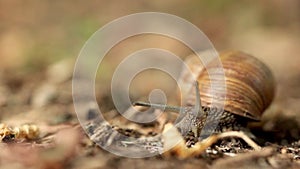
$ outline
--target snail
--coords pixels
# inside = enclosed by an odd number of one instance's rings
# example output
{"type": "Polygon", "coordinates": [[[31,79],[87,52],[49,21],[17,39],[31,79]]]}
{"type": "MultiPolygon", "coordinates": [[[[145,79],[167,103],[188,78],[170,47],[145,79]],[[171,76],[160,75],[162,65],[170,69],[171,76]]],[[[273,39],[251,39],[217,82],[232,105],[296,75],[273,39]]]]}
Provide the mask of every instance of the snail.
{"type": "MultiPolygon", "coordinates": [[[[187,60],[186,63],[196,76],[197,80],[192,89],[184,89],[187,98],[184,107],[168,106],[157,104],[153,104],[142,102],[135,102],[134,105],[144,106],[173,111],[182,112],[180,120],[177,126],[187,136],[191,134],[197,138],[204,133],[203,136],[216,132],[221,132],[225,130],[239,130],[246,127],[246,124],[250,121],[259,121],[263,113],[271,103],[273,99],[275,86],[274,82],[274,78],[269,68],[262,62],[258,59],[246,53],[238,51],[229,51],[220,53],[220,58],[225,76],[226,92],[224,98],[224,93],[218,93],[218,90],[211,92],[213,90],[207,69],[216,69],[218,65],[216,60],[211,61],[206,67],[205,69],[194,60],[187,60]],[[212,98],[216,98],[216,102],[224,103],[224,109],[219,109],[211,103],[212,98]],[[222,99],[218,100],[218,94],[222,95],[223,101],[222,99]],[[211,96],[213,92],[216,96],[211,96]]],[[[185,73],[183,72],[180,81],[186,83],[185,87],[192,86],[190,78],[184,77],[185,73]]],[[[214,86],[218,89],[218,85],[214,86]]]]}

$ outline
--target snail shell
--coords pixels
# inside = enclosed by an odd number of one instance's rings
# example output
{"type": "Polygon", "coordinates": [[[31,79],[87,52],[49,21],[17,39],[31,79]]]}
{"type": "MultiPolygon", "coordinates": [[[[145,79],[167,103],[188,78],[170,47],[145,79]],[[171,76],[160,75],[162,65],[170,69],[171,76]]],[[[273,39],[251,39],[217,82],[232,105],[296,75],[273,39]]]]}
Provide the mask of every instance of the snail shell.
{"type": "MultiPolygon", "coordinates": [[[[275,88],[273,75],[267,66],[255,57],[239,51],[229,51],[220,53],[220,58],[225,76],[226,92],[218,92],[218,84],[214,84],[214,88],[212,88],[208,72],[207,69],[215,69],[219,67],[216,60],[211,61],[204,69],[198,58],[194,56],[187,59],[185,63],[189,67],[193,74],[197,79],[199,86],[202,106],[207,107],[212,107],[212,99],[217,103],[224,104],[224,110],[237,115],[255,120],[260,120],[262,114],[272,101],[274,96],[274,88],[275,88]],[[224,99],[219,99],[217,98],[226,98],[224,99]]],[[[182,93],[182,99],[186,101],[182,104],[189,105],[195,105],[195,91],[192,87],[192,76],[186,77],[188,73],[183,71],[179,80],[179,85],[185,89],[182,93]]]]}

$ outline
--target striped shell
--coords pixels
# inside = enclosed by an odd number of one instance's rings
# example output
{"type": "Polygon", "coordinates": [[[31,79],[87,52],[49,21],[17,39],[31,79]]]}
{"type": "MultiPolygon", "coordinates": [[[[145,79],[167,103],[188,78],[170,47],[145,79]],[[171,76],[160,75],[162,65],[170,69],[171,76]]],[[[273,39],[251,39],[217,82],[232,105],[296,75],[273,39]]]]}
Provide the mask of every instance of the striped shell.
{"type": "MultiPolygon", "coordinates": [[[[213,70],[219,68],[216,60],[214,60],[207,65],[205,69],[203,67],[199,59],[195,59],[195,55],[189,58],[185,62],[197,79],[199,86],[202,106],[209,107],[213,106],[212,99],[217,105],[224,104],[224,110],[225,110],[234,114],[249,118],[255,120],[260,120],[261,116],[265,109],[269,106],[273,99],[275,86],[273,76],[270,70],[266,65],[256,58],[240,51],[229,51],[220,53],[220,58],[225,75],[226,93],[218,90],[223,87],[217,83],[214,83],[214,87],[212,88],[210,79],[207,70],[213,70]],[[195,65],[200,66],[197,70],[195,65]]],[[[182,98],[185,102],[182,104],[189,105],[195,105],[195,91],[191,86],[186,84],[192,84],[192,78],[187,78],[187,72],[182,72],[179,82],[182,88],[187,87],[182,93],[183,97],[182,98]]],[[[214,79],[219,76],[213,76],[214,79]]],[[[217,80],[214,82],[218,82],[218,78],[217,80]]]]}

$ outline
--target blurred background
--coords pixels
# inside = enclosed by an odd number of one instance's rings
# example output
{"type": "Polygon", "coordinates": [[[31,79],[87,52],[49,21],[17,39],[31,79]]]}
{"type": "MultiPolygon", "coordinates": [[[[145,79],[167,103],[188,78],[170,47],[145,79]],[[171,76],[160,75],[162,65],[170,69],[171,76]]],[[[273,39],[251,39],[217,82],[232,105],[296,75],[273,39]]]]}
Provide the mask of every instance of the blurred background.
{"type": "MultiPolygon", "coordinates": [[[[277,131],[282,136],[275,138],[292,138],[292,141],[300,139],[300,76],[300,0],[241,0],[237,1],[231,0],[166,0],[162,1],[156,0],[149,1],[133,0],[112,1],[52,0],[45,0],[41,1],[33,0],[0,0],[0,122],[8,122],[12,124],[20,124],[26,122],[38,124],[44,134],[60,131],[59,127],[71,124],[78,124],[72,100],[72,87],[71,83],[74,64],[81,49],[90,36],[104,25],[122,16],[139,12],[163,12],[179,16],[194,24],[207,35],[218,51],[233,49],[240,50],[255,56],[260,59],[270,67],[276,79],[276,96],[272,105],[263,118],[267,119],[264,124],[264,130],[277,131]]],[[[31,149],[6,149],[0,152],[0,163],[3,168],[21,168],[13,166],[19,163],[24,163],[25,168],[38,162],[46,168],[69,168],[73,166],[80,168],[97,168],[109,165],[113,168],[133,166],[137,166],[136,161],[128,159],[120,160],[115,156],[104,151],[93,149],[93,143],[86,137],[79,139],[77,131],[66,131],[57,135],[59,145],[57,149],[42,151],[42,155],[31,149]]],[[[171,38],[153,35],[145,35],[132,37],[117,44],[105,57],[101,64],[97,74],[96,93],[102,111],[106,112],[113,109],[110,93],[110,84],[112,75],[117,65],[127,56],[137,50],[147,48],[159,48],[169,50],[183,59],[192,52],[185,46],[171,38]]],[[[175,81],[166,74],[158,71],[145,71],[137,75],[130,87],[131,100],[140,99],[146,101],[149,93],[152,89],[159,88],[166,92],[169,104],[176,103],[175,81]]],[[[157,157],[154,161],[141,160],[141,166],[163,165],[168,168],[170,163],[157,157]]],[[[52,143],[46,139],[39,143],[44,149],[52,143]]],[[[174,163],[174,168],[179,164],[192,166],[199,163],[198,158],[196,163],[174,163]]],[[[107,113],[109,117],[114,117],[115,113],[107,113]]],[[[272,135],[262,133],[266,138],[272,135]]],[[[277,141],[284,144],[285,139],[277,141]]]]}
{"type": "MultiPolygon", "coordinates": [[[[25,99],[21,99],[23,104],[35,102],[30,96],[46,78],[59,79],[58,75],[65,71],[70,76],[76,59],[82,47],[91,35],[102,26],[113,20],[126,15],[138,12],[163,12],[173,14],[183,18],[194,24],[205,33],[215,46],[218,51],[233,49],[241,50],[257,57],[270,66],[278,82],[277,97],[281,105],[290,104],[289,108],[293,109],[300,97],[300,91],[298,86],[300,67],[299,46],[300,38],[300,1],[296,0],[280,1],[282,0],[248,1],[244,0],[238,1],[229,0],[225,1],[221,0],[183,1],[176,0],[154,1],[141,1],[137,0],[125,1],[96,1],[88,2],[76,0],[72,1],[45,0],[39,1],[0,0],[0,60],[1,83],[7,85],[9,89],[2,92],[17,93],[24,92],[22,97],[29,96],[25,99]],[[52,74],[50,68],[62,61],[62,70],[54,66],[52,74]]],[[[140,37],[136,36],[117,45],[105,57],[101,67],[101,72],[97,86],[98,95],[100,99],[106,96],[109,91],[110,78],[117,64],[128,55],[136,50],[151,47],[156,47],[169,50],[181,57],[189,55],[190,51],[180,43],[164,37],[140,37]]],[[[148,87],[140,84],[130,89],[137,92],[137,98],[147,94],[151,89],[156,87],[160,79],[160,74],[155,79],[147,79],[148,87]]],[[[63,92],[68,92],[68,97],[70,102],[71,85],[69,83],[63,92]]],[[[175,89],[166,84],[163,88],[169,93],[175,89]]],[[[41,91],[43,92],[51,90],[47,88],[41,91]]],[[[135,79],[139,79],[142,75],[138,75],[135,79]]],[[[164,74],[162,77],[171,79],[164,74]]]]}
{"type": "Polygon", "coordinates": [[[67,1],[52,1],[48,0],[39,2],[30,0],[25,2],[14,0],[0,0],[0,15],[1,23],[0,27],[1,67],[15,68],[24,67],[30,69],[37,70],[43,68],[44,64],[48,64],[66,57],[75,58],[78,54],[85,41],[97,30],[102,26],[107,23],[122,16],[138,12],[153,11],[170,13],[188,20],[200,28],[211,40],[218,50],[233,48],[244,50],[260,57],[266,57],[266,59],[282,59],[294,54],[296,60],[296,51],[294,52],[298,47],[300,7],[299,1],[295,0],[282,1],[278,0],[254,1],[227,1],[217,0],[212,2],[210,1],[154,1],[149,2],[141,1],[95,1],[88,3],[76,0],[71,2],[67,1]]]}

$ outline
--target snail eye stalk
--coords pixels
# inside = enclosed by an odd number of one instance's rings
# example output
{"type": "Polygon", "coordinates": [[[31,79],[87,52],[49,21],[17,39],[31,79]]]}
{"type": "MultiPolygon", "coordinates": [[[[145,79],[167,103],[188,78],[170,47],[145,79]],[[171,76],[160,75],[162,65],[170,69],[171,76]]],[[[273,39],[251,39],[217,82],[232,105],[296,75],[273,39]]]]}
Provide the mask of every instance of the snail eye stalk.
{"type": "Polygon", "coordinates": [[[135,102],[134,101],[133,105],[136,106],[153,107],[151,108],[160,109],[166,111],[168,111],[179,112],[183,110],[183,108],[182,107],[174,106],[159,104],[150,103],[139,101],[135,102]]]}
{"type": "Polygon", "coordinates": [[[195,117],[199,117],[203,115],[204,115],[204,111],[203,111],[200,97],[200,93],[198,81],[195,81],[194,86],[195,84],[196,98],[196,102],[194,108],[195,114],[196,112],[195,117]]]}
{"type": "MultiPolygon", "coordinates": [[[[157,109],[158,109],[166,111],[170,111],[179,113],[183,111],[185,111],[186,107],[173,106],[169,105],[160,104],[150,103],[139,101],[137,101],[133,103],[133,106],[138,106],[151,107],[157,109]]],[[[194,86],[195,84],[196,98],[196,103],[193,110],[195,112],[193,112],[196,118],[204,114],[201,103],[200,96],[199,86],[197,81],[195,81],[194,86]]]]}

